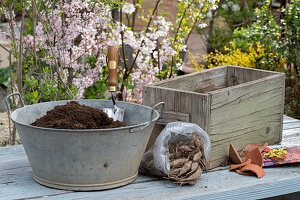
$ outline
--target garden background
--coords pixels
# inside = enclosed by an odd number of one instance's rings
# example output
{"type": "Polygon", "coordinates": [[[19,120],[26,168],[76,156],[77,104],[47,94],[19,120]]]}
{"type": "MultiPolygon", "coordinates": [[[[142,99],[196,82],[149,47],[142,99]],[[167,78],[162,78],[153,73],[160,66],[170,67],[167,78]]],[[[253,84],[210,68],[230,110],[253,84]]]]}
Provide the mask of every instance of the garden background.
{"type": "MultiPolygon", "coordinates": [[[[118,100],[142,103],[142,86],[149,83],[226,64],[284,72],[286,76],[285,114],[300,119],[300,83],[299,79],[300,57],[300,0],[264,0],[260,1],[248,0],[202,0],[198,1],[188,0],[177,1],[173,0],[158,1],[142,0],[114,1],[80,0],[32,1],[10,0],[1,0],[1,48],[0,78],[2,107],[5,94],[18,91],[23,95],[26,104],[65,99],[94,98],[101,99],[109,98],[106,83],[107,79],[106,52],[108,45],[116,45],[120,47],[119,85],[118,100]]],[[[0,143],[3,145],[20,143],[14,126],[8,119],[8,112],[2,112],[0,118],[0,143]]]]}

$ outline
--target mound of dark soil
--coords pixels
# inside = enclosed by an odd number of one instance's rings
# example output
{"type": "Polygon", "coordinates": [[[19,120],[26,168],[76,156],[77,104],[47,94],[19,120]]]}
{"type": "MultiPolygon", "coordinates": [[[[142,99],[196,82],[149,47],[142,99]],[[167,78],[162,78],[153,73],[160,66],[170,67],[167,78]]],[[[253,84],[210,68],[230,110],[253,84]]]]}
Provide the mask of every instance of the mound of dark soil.
{"type": "Polygon", "coordinates": [[[55,106],[52,110],[48,111],[46,115],[38,119],[33,123],[31,125],[40,127],[60,129],[104,129],[121,127],[125,127],[124,123],[119,121],[115,121],[106,114],[102,110],[88,106],[82,105],[74,101],[73,101],[63,105],[59,106],[55,106]]]}

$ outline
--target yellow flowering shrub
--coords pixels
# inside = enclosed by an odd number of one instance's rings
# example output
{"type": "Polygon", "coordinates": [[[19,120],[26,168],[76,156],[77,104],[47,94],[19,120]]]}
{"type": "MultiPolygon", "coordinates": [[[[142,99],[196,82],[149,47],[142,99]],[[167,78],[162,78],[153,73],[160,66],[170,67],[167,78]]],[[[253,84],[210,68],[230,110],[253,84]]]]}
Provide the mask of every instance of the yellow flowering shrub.
{"type": "Polygon", "coordinates": [[[260,43],[256,43],[255,47],[251,46],[249,49],[249,53],[243,52],[238,48],[236,48],[235,44],[232,42],[230,42],[230,47],[232,48],[229,48],[225,46],[224,49],[229,53],[225,54],[217,51],[213,52],[208,55],[203,57],[203,59],[207,62],[208,68],[212,68],[217,66],[226,65],[242,66],[243,67],[256,68],[257,66],[257,61],[265,56],[265,52],[263,48],[261,47],[260,43]]]}
{"type": "Polygon", "coordinates": [[[236,46],[233,42],[229,42],[229,47],[224,46],[224,50],[228,53],[224,53],[217,51],[213,52],[208,55],[202,57],[204,62],[206,66],[203,64],[199,64],[198,61],[200,57],[193,55],[189,51],[189,56],[191,60],[189,64],[193,66],[197,70],[195,71],[200,71],[206,68],[211,68],[224,65],[229,65],[245,67],[252,68],[256,68],[275,71],[282,71],[286,62],[286,60],[278,57],[276,52],[270,53],[269,49],[266,50],[258,41],[255,45],[251,45],[248,50],[248,52],[245,52],[238,48],[236,46]],[[269,62],[272,57],[272,63],[269,62]]]}
{"type": "Polygon", "coordinates": [[[188,50],[189,56],[189,57],[191,60],[191,62],[187,63],[192,66],[193,66],[193,69],[194,67],[196,71],[201,71],[206,68],[205,67],[203,64],[199,64],[198,59],[199,61],[200,57],[201,56],[193,55],[191,51],[188,50]]]}

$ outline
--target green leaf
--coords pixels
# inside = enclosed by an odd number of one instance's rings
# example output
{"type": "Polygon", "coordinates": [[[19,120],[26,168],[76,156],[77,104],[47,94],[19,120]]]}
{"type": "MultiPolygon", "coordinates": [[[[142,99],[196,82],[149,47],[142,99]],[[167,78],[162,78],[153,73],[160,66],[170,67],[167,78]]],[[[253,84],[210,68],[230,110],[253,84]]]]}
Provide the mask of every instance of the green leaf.
{"type": "Polygon", "coordinates": [[[9,81],[8,81],[10,76],[10,72],[9,67],[4,67],[6,68],[0,68],[0,84],[4,85],[4,86],[8,87],[9,83],[9,81]]]}

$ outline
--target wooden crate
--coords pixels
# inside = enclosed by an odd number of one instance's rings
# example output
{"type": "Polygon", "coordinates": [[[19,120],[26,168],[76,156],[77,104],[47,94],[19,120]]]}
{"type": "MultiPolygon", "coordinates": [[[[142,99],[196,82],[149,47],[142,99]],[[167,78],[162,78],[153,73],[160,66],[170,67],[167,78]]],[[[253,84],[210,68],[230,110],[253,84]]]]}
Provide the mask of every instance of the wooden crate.
{"type": "Polygon", "coordinates": [[[284,109],[285,75],[282,73],[255,69],[230,66],[221,66],[216,68],[206,70],[144,86],[143,91],[143,105],[152,106],[161,101],[165,101],[165,112],[161,120],[158,121],[151,136],[148,146],[154,143],[156,138],[166,123],[173,121],[183,121],[196,123],[208,133],[212,142],[212,151],[209,165],[211,169],[218,166],[227,159],[230,141],[240,151],[246,144],[254,142],[266,142],[273,144],[280,142],[282,135],[283,113],[284,109]]]}

